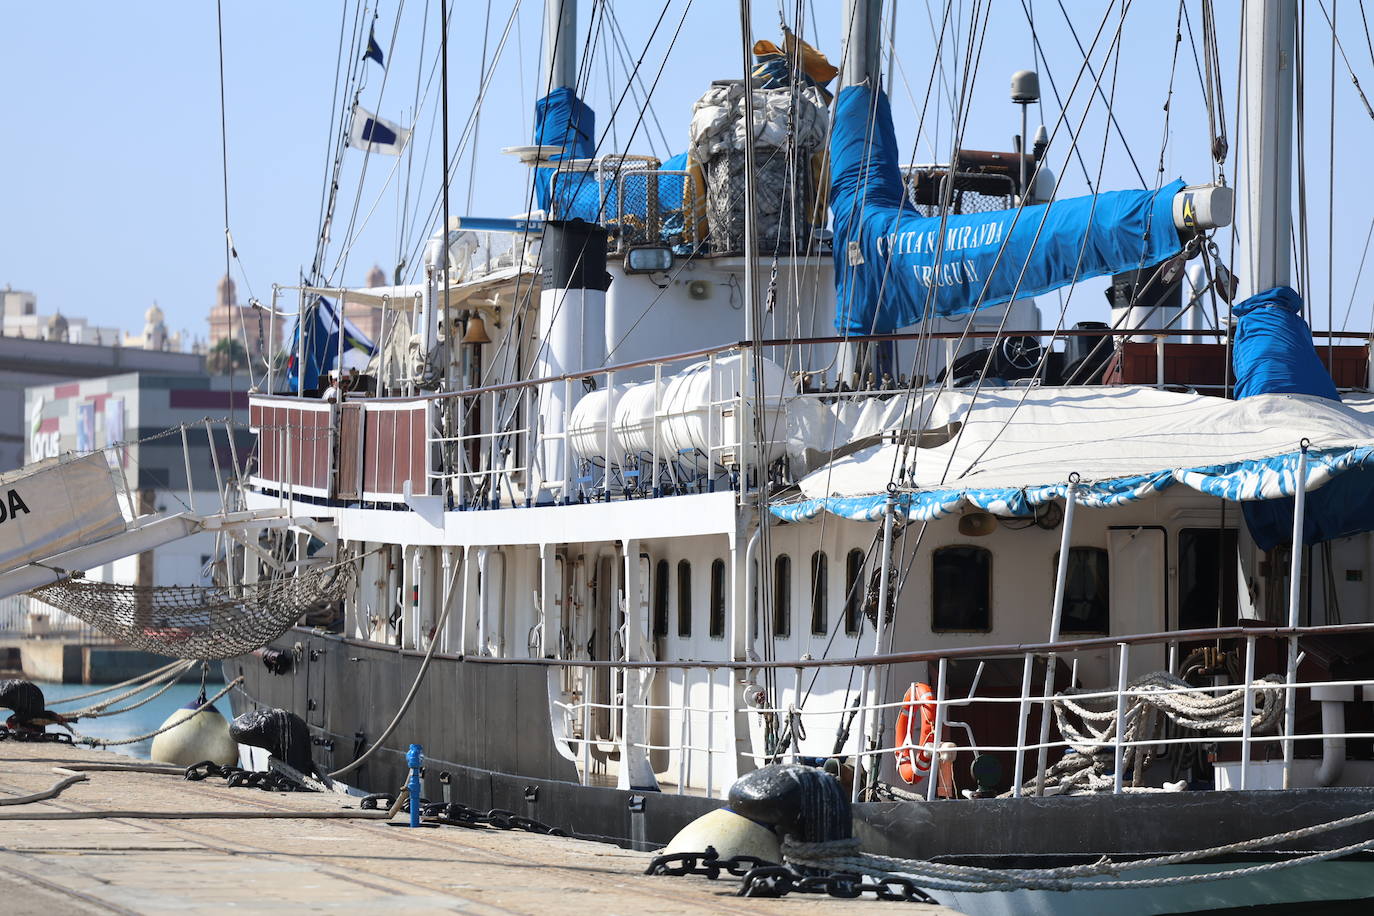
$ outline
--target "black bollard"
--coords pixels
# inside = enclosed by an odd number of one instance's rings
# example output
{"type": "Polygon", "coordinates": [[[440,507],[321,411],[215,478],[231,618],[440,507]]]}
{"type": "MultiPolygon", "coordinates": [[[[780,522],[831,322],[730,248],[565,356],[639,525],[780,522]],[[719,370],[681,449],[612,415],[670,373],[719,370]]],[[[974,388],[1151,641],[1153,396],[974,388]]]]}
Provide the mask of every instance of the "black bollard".
{"type": "Polygon", "coordinates": [[[311,751],[311,741],[307,726],[300,717],[288,711],[274,708],[266,708],[243,713],[232,721],[229,727],[231,737],[238,743],[261,748],[303,774],[310,775],[315,772],[311,751]]]}
{"type": "Polygon", "coordinates": [[[851,838],[852,834],[850,803],[837,779],[822,769],[791,764],[780,764],[765,767],[741,777],[729,791],[729,808],[740,815],[772,827],[780,834],[804,842],[819,842],[851,838]]]}

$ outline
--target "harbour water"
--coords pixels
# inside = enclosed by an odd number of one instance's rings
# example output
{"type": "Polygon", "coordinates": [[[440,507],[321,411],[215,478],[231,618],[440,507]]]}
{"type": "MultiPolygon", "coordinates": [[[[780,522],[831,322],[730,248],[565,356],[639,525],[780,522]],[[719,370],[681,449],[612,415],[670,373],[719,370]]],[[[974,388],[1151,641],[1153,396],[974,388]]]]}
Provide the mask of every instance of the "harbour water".
{"type": "MultiPolygon", "coordinates": [[[[198,683],[176,683],[155,699],[138,708],[107,717],[82,719],[73,726],[77,734],[106,739],[120,740],[156,731],[176,709],[194,703],[198,697],[200,687],[198,683]]],[[[102,685],[40,683],[49,707],[63,698],[88,692],[102,685]]],[[[146,739],[130,744],[113,746],[107,749],[123,755],[144,759],[150,756],[152,740],[146,739]]],[[[64,713],[107,699],[121,691],[115,691],[63,706],[55,706],[55,711],[64,713]]],[[[114,704],[114,708],[126,707],[148,696],[146,692],[114,704]]],[[[207,684],[207,691],[211,696],[224,685],[216,679],[207,684]]],[[[218,706],[221,712],[228,715],[230,709],[223,699],[218,706]]]]}

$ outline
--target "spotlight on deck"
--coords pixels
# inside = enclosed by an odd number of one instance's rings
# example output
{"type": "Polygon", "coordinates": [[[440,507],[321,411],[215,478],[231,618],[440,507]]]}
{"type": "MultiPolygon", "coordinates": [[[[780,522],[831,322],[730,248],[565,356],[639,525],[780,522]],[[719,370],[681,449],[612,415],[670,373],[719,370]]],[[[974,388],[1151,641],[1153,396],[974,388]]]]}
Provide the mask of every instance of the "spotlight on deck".
{"type": "Polygon", "coordinates": [[[668,271],[673,266],[674,260],[673,252],[669,248],[663,246],[635,247],[625,253],[624,269],[628,273],[651,273],[668,271]]]}

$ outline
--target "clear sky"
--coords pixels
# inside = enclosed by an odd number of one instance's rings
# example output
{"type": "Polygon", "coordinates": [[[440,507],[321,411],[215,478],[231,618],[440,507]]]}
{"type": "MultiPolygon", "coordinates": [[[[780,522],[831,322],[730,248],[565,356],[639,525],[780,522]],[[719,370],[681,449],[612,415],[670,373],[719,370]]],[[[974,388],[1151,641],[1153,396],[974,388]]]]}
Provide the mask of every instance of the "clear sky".
{"type": "MultiPolygon", "coordinates": [[[[0,5],[0,65],[5,133],[0,152],[0,283],[37,292],[40,307],[139,330],[148,304],[159,302],[171,328],[202,336],[224,259],[216,9],[211,0],[143,0],[119,5],[89,1],[70,4],[8,2],[0,5]]],[[[341,19],[351,28],[356,3],[224,0],[230,224],[242,263],[233,270],[241,295],[269,299],[272,283],[291,284],[312,258],[326,172],[341,19]]],[[[415,125],[412,156],[384,158],[347,152],[327,269],[340,281],[357,285],[374,263],[389,271],[421,243],[438,189],[437,0],[371,0],[388,70],[368,64],[362,103],[392,120],[415,125]]],[[[735,0],[691,0],[629,0],[611,0],[629,52],[618,51],[610,21],[599,14],[585,95],[606,135],[602,148],[667,155],[684,150],[691,106],[712,80],[740,75],[739,8],[735,0]],[[630,65],[643,54],[639,79],[653,90],[653,113],[634,131],[640,108],[632,96],[610,117],[630,65]],[[670,55],[666,50],[685,8],[687,14],[670,55]]],[[[541,1],[467,0],[456,5],[450,33],[450,136],[463,158],[450,197],[453,214],[509,215],[526,209],[528,172],[499,148],[529,142],[532,106],[539,92],[541,1]],[[485,57],[493,61],[508,21],[512,23],[474,132],[468,129],[485,57]]],[[[1369,225],[1368,186],[1358,150],[1370,148],[1372,123],[1337,57],[1335,191],[1328,190],[1331,34],[1321,13],[1333,5],[1349,62],[1364,85],[1374,88],[1374,53],[1366,44],[1358,6],[1348,0],[1315,0],[1307,4],[1307,187],[1314,325],[1323,328],[1332,276],[1337,327],[1350,299],[1369,225]],[[1334,246],[1327,243],[1328,214],[1335,221],[1334,246]]],[[[1173,75],[1174,94],[1166,133],[1165,118],[1178,6],[1169,0],[1134,0],[1124,24],[1114,107],[1126,144],[1113,133],[1106,141],[1103,188],[1140,186],[1125,146],[1153,185],[1164,139],[1165,175],[1200,182],[1210,178],[1206,113],[1186,24],[1173,75]]],[[[1020,116],[1007,95],[1013,70],[1039,67],[1044,101],[1031,118],[1052,127],[1059,114],[1048,76],[1066,97],[1083,61],[1057,1],[994,0],[972,93],[965,147],[1008,150],[1020,116]],[[1026,9],[1032,10],[1047,61],[1035,58],[1026,9]]],[[[910,150],[934,57],[941,4],[904,0],[897,4],[892,96],[900,143],[910,150]]],[[[1096,173],[1106,133],[1100,98],[1083,124],[1077,158],[1070,163],[1067,127],[1051,148],[1050,165],[1066,177],[1060,195],[1085,193],[1084,169],[1096,173]]],[[[950,136],[951,46],[947,43],[917,161],[943,158],[950,136]]],[[[1217,2],[1227,120],[1234,118],[1238,0],[1217,2]]],[[[840,3],[806,1],[806,34],[838,63],[840,3]]],[[[1086,46],[1104,18],[1106,1],[1064,0],[1063,6],[1086,46]]],[[[756,1],[752,7],[754,35],[777,39],[779,5],[793,13],[799,4],[756,1]]],[[[1102,318],[1102,298],[1095,292],[1075,298],[1069,319],[1102,318]]],[[[1364,331],[1371,324],[1367,279],[1357,293],[1349,325],[1364,331]]],[[[1090,76],[1069,104],[1069,125],[1076,129],[1089,95],[1090,76]]],[[[1117,4],[1092,59],[1100,67],[1119,20],[1117,4]]],[[[594,3],[583,0],[579,18],[583,49],[594,3]]],[[[1202,38],[1198,1],[1187,0],[1195,38],[1202,38]]],[[[966,33],[970,3],[954,4],[966,33]]],[[[1229,175],[1241,145],[1233,134],[1229,175]]]]}

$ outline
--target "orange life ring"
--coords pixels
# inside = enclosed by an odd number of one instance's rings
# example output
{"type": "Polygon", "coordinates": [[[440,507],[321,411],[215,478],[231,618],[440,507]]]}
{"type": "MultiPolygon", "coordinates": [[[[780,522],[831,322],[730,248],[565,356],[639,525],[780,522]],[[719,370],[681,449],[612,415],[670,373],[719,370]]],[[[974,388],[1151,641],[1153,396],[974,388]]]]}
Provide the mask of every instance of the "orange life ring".
{"type": "Polygon", "coordinates": [[[896,721],[895,734],[895,756],[899,775],[908,784],[917,784],[928,776],[933,759],[934,733],[936,710],[934,692],[928,684],[918,682],[911,685],[905,693],[901,710],[896,721]],[[911,724],[919,715],[920,735],[919,742],[911,741],[911,724]]]}

